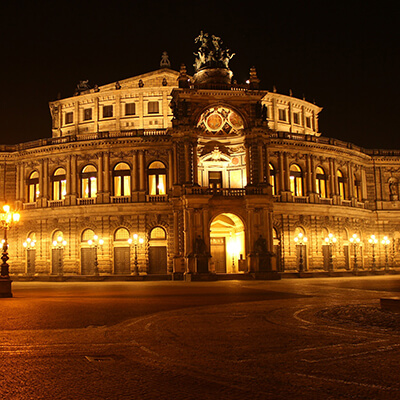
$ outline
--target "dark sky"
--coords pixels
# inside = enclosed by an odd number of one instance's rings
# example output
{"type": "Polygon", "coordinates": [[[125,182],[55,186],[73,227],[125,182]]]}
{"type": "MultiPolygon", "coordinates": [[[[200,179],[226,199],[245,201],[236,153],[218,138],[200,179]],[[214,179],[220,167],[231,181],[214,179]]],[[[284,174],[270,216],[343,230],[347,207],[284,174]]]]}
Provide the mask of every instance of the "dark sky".
{"type": "Polygon", "coordinates": [[[256,66],[262,89],[272,90],[274,84],[279,93],[288,94],[291,88],[294,96],[312,101],[324,108],[320,116],[320,130],[323,135],[351,142],[367,148],[400,148],[400,137],[397,120],[400,108],[397,93],[400,70],[398,12],[394,9],[396,2],[349,2],[273,1],[137,1],[88,1],[15,1],[3,2],[0,8],[0,45],[2,49],[1,75],[0,144],[12,144],[51,136],[48,102],[55,99],[59,92],[63,98],[71,96],[78,82],[87,78],[91,84],[105,84],[157,69],[163,50],[168,51],[173,69],[179,70],[180,63],[185,63],[192,75],[195,49],[194,39],[201,30],[221,37],[224,42],[236,55],[231,61],[230,66],[238,82],[244,82],[248,77],[250,66],[256,66]]]}

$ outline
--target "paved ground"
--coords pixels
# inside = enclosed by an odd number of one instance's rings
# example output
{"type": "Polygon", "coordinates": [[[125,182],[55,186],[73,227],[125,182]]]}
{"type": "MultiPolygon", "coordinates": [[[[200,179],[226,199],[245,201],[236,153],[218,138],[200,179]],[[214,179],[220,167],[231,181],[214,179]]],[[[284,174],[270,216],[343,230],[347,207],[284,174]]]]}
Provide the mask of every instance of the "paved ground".
{"type": "Polygon", "coordinates": [[[0,399],[7,399],[230,399],[400,399],[399,365],[400,357],[400,323],[398,316],[379,311],[379,297],[400,296],[400,278],[391,276],[374,277],[299,279],[276,281],[243,281],[199,283],[174,282],[30,283],[17,282],[13,283],[14,299],[0,299],[0,399]]]}

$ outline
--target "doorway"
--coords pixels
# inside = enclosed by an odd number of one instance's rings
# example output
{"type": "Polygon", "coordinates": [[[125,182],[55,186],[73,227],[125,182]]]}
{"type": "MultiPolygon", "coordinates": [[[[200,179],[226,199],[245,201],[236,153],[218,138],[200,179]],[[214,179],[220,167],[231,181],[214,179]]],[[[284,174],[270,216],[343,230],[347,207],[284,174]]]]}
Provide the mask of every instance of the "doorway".
{"type": "Polygon", "coordinates": [[[244,225],[242,221],[237,215],[229,213],[221,213],[212,220],[210,227],[210,252],[212,257],[211,260],[211,270],[216,273],[235,273],[239,272],[239,260],[245,260],[245,236],[244,225]]]}

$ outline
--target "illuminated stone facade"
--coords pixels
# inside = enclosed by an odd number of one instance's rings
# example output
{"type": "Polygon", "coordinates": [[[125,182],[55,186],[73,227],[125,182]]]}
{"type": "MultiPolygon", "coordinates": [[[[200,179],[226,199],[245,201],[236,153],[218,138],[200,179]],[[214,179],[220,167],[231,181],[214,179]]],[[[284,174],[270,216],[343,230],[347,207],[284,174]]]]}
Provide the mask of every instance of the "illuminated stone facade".
{"type": "Polygon", "coordinates": [[[248,84],[230,84],[231,75],[226,67],[199,69],[193,77],[188,76],[184,67],[178,72],[165,67],[156,71],[92,89],[82,81],[73,97],[51,102],[52,138],[0,147],[1,162],[0,169],[2,197],[21,211],[21,223],[9,232],[11,274],[17,275],[129,275],[139,272],[140,276],[195,276],[199,273],[233,274],[248,273],[258,276],[271,276],[277,272],[371,270],[395,269],[400,263],[400,204],[398,193],[400,174],[400,151],[369,150],[331,138],[321,136],[318,127],[318,116],[321,108],[304,100],[259,89],[256,71],[252,68],[248,84]],[[295,241],[299,233],[308,239],[303,245],[295,241]],[[331,246],[327,240],[330,233],[336,240],[331,246]],[[374,234],[378,242],[372,244],[367,240],[374,234]],[[386,245],[380,243],[385,235],[391,242],[386,245]],[[350,242],[355,233],[360,241],[350,242]]]}

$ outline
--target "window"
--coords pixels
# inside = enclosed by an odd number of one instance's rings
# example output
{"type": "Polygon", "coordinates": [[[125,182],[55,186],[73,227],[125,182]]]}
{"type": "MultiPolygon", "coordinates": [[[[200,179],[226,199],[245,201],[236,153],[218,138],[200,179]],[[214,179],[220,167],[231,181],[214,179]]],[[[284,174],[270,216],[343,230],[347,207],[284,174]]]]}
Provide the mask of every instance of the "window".
{"type": "Polygon", "coordinates": [[[324,170],[320,167],[317,167],[316,172],[316,190],[320,197],[325,198],[327,197],[327,187],[326,180],[327,182],[327,177],[324,170]]]}
{"type": "Polygon", "coordinates": [[[84,109],[84,121],[91,120],[92,120],[92,109],[90,108],[86,108],[88,109],[84,109]]]}
{"type": "Polygon", "coordinates": [[[300,113],[297,112],[293,113],[293,123],[296,124],[300,124],[299,120],[300,122],[299,114],[300,113]]]}
{"type": "Polygon", "coordinates": [[[208,173],[209,185],[210,189],[217,191],[217,190],[222,188],[223,187],[222,182],[222,171],[209,171],[208,173]]]}
{"type": "Polygon", "coordinates": [[[338,169],[337,173],[339,196],[340,197],[343,199],[345,199],[345,179],[342,172],[339,170],[338,169]]]}
{"type": "Polygon", "coordinates": [[[106,118],[113,117],[113,106],[111,105],[106,105],[108,106],[103,106],[103,118],[106,118]]]}
{"type": "Polygon", "coordinates": [[[303,196],[303,187],[302,176],[302,172],[299,166],[295,164],[294,164],[290,166],[290,189],[294,196],[303,196]]]}
{"type": "Polygon", "coordinates": [[[82,169],[81,178],[81,194],[82,198],[91,198],[96,197],[97,193],[97,172],[96,168],[92,165],[87,165],[82,169]]]}
{"type": "Polygon", "coordinates": [[[58,168],[54,173],[51,179],[52,180],[53,196],[53,200],[62,200],[65,198],[66,192],[66,173],[64,169],[62,168],[58,168]]]}
{"type": "Polygon", "coordinates": [[[30,175],[28,179],[28,202],[31,203],[35,202],[39,196],[40,193],[39,188],[39,175],[37,171],[33,171],[30,175]]]}
{"type": "Polygon", "coordinates": [[[65,124],[69,124],[73,123],[73,112],[69,112],[65,114],[65,124]]]}
{"type": "Polygon", "coordinates": [[[122,241],[127,242],[130,236],[129,231],[125,228],[118,228],[115,232],[114,237],[114,241],[122,241]]]}
{"type": "Polygon", "coordinates": [[[307,128],[311,128],[311,117],[306,117],[306,126],[307,128]]]}
{"type": "Polygon", "coordinates": [[[95,232],[91,229],[87,229],[83,231],[81,238],[81,242],[84,243],[90,241],[88,240],[92,240],[95,235],[95,232]]]}
{"type": "Polygon", "coordinates": [[[130,196],[131,192],[131,184],[130,186],[131,178],[131,172],[130,168],[128,164],[123,162],[119,162],[114,168],[113,173],[114,192],[114,196],[130,196]]]}
{"type": "Polygon", "coordinates": [[[148,168],[148,187],[150,195],[166,195],[166,170],[165,166],[162,162],[156,161],[152,162],[148,168]]]}
{"type": "Polygon", "coordinates": [[[286,110],[284,109],[279,109],[278,112],[278,117],[280,121],[286,121],[286,110]]]}
{"type": "Polygon", "coordinates": [[[166,238],[166,233],[164,229],[160,227],[156,227],[152,229],[150,233],[150,239],[161,240],[165,240],[166,238]]]}
{"type": "Polygon", "coordinates": [[[135,107],[135,103],[126,103],[125,106],[125,115],[135,115],[136,113],[135,107]]]}
{"type": "Polygon", "coordinates": [[[149,101],[148,104],[148,114],[158,114],[159,112],[159,102],[153,101],[149,101]]]}
{"type": "Polygon", "coordinates": [[[276,171],[273,166],[272,164],[269,164],[270,182],[269,182],[272,188],[272,195],[276,195],[276,171]]]}

